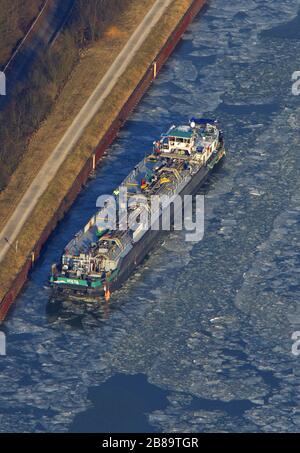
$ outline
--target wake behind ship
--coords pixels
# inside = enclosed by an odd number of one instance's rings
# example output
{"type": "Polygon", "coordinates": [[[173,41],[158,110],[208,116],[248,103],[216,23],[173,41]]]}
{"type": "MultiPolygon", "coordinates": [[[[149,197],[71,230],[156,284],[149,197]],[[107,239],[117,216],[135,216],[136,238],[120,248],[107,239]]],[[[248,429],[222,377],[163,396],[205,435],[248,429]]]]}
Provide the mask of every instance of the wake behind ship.
{"type": "MultiPolygon", "coordinates": [[[[154,196],[171,200],[176,196],[193,195],[212,169],[225,155],[223,135],[216,121],[209,119],[200,119],[192,118],[189,125],[173,126],[154,143],[153,152],[141,161],[114,192],[112,205],[118,208],[118,215],[113,226],[107,223],[108,202],[93,216],[83,230],[79,232],[67,246],[59,264],[52,267],[51,285],[55,293],[83,297],[104,297],[109,300],[111,292],[119,288],[128,278],[149,252],[162,232],[161,228],[151,229],[148,220],[149,208],[145,201],[154,196]],[[121,227],[132,213],[138,221],[135,229],[121,227]],[[120,193],[126,191],[129,202],[124,206],[120,206],[120,193]]],[[[165,210],[169,206],[160,204],[155,213],[156,218],[160,225],[165,210]]]]}

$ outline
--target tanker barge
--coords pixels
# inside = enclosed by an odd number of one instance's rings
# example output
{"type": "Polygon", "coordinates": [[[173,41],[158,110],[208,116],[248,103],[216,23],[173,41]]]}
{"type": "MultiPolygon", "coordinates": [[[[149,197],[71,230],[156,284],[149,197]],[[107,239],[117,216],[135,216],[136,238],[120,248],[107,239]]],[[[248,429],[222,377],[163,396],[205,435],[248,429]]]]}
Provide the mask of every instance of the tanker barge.
{"type": "Polygon", "coordinates": [[[157,52],[155,59],[151,61],[147,69],[139,82],[128,98],[119,112],[99,142],[93,153],[83,166],[79,173],[73,181],[72,185],[66,191],[66,195],[57,208],[55,214],[48,218],[43,230],[38,236],[34,245],[28,252],[27,258],[9,285],[9,289],[0,300],[0,324],[5,320],[10,308],[22,289],[28,278],[29,272],[34,266],[39,256],[44,245],[52,232],[76,199],[82,187],[86,182],[92,172],[100,161],[104,153],[113,141],[121,127],[124,125],[129,116],[136,107],[144,94],[148,89],[157,76],[177,45],[187,28],[206,3],[206,0],[191,0],[190,5],[171,31],[169,37],[157,52]]]}
{"type": "Polygon", "coordinates": [[[53,265],[50,283],[56,295],[66,294],[72,297],[104,298],[109,299],[112,291],[120,288],[153,247],[155,243],[164,230],[162,226],[164,215],[168,212],[171,225],[174,221],[176,210],[174,203],[175,198],[194,194],[213,168],[225,155],[223,134],[215,120],[200,118],[192,118],[188,124],[172,127],[155,142],[152,153],[146,156],[132,171],[111,196],[101,197],[100,209],[66,247],[59,263],[53,265]],[[154,198],[159,201],[153,211],[154,198]]]}

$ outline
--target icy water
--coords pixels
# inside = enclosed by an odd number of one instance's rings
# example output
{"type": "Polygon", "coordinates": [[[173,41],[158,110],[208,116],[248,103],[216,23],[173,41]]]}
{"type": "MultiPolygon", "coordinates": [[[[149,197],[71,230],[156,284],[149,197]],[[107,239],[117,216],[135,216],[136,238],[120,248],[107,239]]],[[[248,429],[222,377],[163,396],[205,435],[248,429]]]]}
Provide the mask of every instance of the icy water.
{"type": "Polygon", "coordinates": [[[23,293],[17,301],[3,329],[7,334],[7,357],[0,357],[0,431],[123,431],[184,431],[188,432],[235,431],[300,431],[300,358],[292,354],[292,333],[300,329],[299,290],[299,235],[300,199],[299,185],[300,97],[292,96],[292,73],[300,68],[300,0],[211,0],[206,12],[194,22],[175,53],[109,152],[109,156],[50,239],[23,293]],[[49,305],[49,292],[46,287],[50,267],[59,257],[64,246],[92,215],[98,195],[111,192],[142,157],[154,138],[170,125],[200,114],[217,116],[221,120],[230,154],[201,190],[206,196],[206,228],[204,240],[196,244],[185,243],[183,233],[172,233],[161,247],[157,247],[145,263],[123,289],[114,295],[110,307],[76,304],[49,305]]]}

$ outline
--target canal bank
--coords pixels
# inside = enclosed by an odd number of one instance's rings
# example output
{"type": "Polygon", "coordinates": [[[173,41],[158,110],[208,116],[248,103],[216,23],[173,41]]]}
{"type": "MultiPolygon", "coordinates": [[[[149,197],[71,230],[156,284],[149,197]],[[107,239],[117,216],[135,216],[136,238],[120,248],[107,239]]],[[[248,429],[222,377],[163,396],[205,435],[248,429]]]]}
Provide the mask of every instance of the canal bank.
{"type": "MultiPolygon", "coordinates": [[[[78,172],[72,171],[72,159],[68,158],[66,163],[71,169],[71,177],[68,178],[70,185],[59,194],[60,178],[65,178],[66,171],[65,163],[50,185],[45,195],[40,199],[33,216],[39,220],[34,229],[31,218],[25,225],[17,243],[12,244],[1,266],[1,280],[3,280],[0,308],[0,321],[4,320],[11,305],[21,290],[34,263],[39,256],[43,246],[51,233],[73,203],[81,189],[100,160],[108,146],[112,143],[118,132],[151,84],[171,54],[189,25],[205,4],[205,0],[193,0],[185,9],[178,18],[163,43],[159,48],[154,59],[151,60],[143,74],[136,75],[139,81],[133,88],[114,119],[107,129],[95,149],[86,150],[82,158],[82,165],[78,172]],[[47,206],[48,211],[44,209],[51,190],[58,195],[55,202],[51,201],[51,206],[47,206]],[[22,250],[22,256],[17,256],[17,250],[22,250]],[[15,268],[15,274],[10,271],[15,268]]],[[[158,36],[159,28],[164,27],[170,23],[168,11],[152,33],[158,36]]],[[[124,74],[125,82],[129,74],[124,74]]]]}
{"type": "Polygon", "coordinates": [[[280,17],[273,0],[260,5],[243,0],[224,4],[223,0],[212,0],[205,14],[198,16],[154,83],[111,147],[107,156],[48,240],[25,286],[0,330],[6,333],[7,355],[0,358],[0,412],[2,432],[64,432],[96,427],[99,433],[104,422],[116,431],[122,429],[121,421],[117,416],[104,419],[108,391],[113,397],[110,408],[119,400],[122,389],[124,404],[130,404],[125,416],[133,421],[136,431],[138,419],[158,432],[268,432],[279,429],[292,432],[300,429],[297,419],[299,359],[291,354],[291,333],[300,329],[297,302],[299,223],[299,180],[298,176],[300,99],[291,94],[289,74],[299,65],[300,41],[262,37],[262,31],[292,22],[300,8],[297,0],[285,0],[280,17]],[[112,295],[109,311],[104,312],[105,305],[66,302],[56,307],[51,304],[51,294],[47,287],[47,276],[52,263],[57,261],[65,245],[93,214],[98,195],[111,193],[140,159],[155,137],[170,125],[184,122],[192,112],[218,118],[222,125],[229,151],[227,159],[201,190],[206,199],[206,225],[204,240],[194,245],[184,242],[184,232],[171,233],[119,292],[112,295]],[[216,40],[216,30],[225,38],[216,40]],[[136,400],[142,393],[144,401],[136,400]],[[157,388],[167,393],[157,393],[157,388]]]}

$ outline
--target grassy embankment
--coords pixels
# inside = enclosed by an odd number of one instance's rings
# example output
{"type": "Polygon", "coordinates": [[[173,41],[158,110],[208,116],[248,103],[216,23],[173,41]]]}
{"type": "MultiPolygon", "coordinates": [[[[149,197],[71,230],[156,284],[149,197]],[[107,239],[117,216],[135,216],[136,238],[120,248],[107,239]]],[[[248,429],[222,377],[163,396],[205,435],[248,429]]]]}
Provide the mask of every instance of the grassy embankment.
{"type": "MultiPolygon", "coordinates": [[[[17,46],[29,29],[43,5],[45,0],[27,0],[26,2],[18,0],[0,0],[0,69],[3,69],[9,60],[17,46]]],[[[0,139],[1,144],[0,153],[0,188],[8,181],[10,170],[3,152],[3,159],[1,159],[2,151],[1,151],[5,146],[5,140],[8,142],[8,136],[6,140],[0,131],[0,139]]],[[[3,129],[3,122],[5,118],[0,116],[1,131],[3,129]]]]}
{"type": "MultiPolygon", "coordinates": [[[[0,300],[10,288],[11,283],[23,264],[25,257],[29,255],[42,231],[54,214],[74,180],[111,123],[145,72],[149,64],[153,59],[191,3],[191,0],[175,0],[172,9],[172,15],[166,13],[136,57],[134,62],[117,84],[112,94],[108,97],[72,153],[66,160],[46,192],[41,198],[32,217],[26,224],[18,240],[18,252],[15,251],[15,243],[11,248],[0,268],[0,300]]],[[[0,196],[0,205],[2,222],[9,214],[11,205],[20,197],[20,193],[30,182],[71,121],[75,114],[83,104],[87,95],[91,93],[103,74],[105,70],[119,52],[128,37],[145,15],[145,9],[150,7],[154,0],[132,0],[127,10],[116,20],[114,25],[99,42],[89,48],[74,71],[71,78],[65,87],[52,113],[31,141],[27,152],[23,159],[22,164],[16,172],[6,190],[0,196]]]]}
{"type": "MultiPolygon", "coordinates": [[[[35,61],[22,71],[17,83],[14,83],[13,91],[5,108],[1,107],[0,116],[0,190],[4,189],[9,182],[11,176],[17,168],[28,147],[28,142],[34,132],[38,131],[41,124],[51,112],[54,104],[76,65],[80,60],[80,56],[91,43],[97,41],[102,35],[104,30],[121,12],[125,10],[130,0],[75,0],[71,13],[60,37],[51,48],[36,56],[35,61]]],[[[21,17],[27,10],[27,3],[13,0],[14,6],[13,17],[21,17]]],[[[5,11],[0,11],[0,16],[5,23],[10,24],[11,16],[5,11]]],[[[57,0],[49,0],[49,5],[57,0]]]]}
{"type": "Polygon", "coordinates": [[[0,43],[0,67],[3,67],[10,57],[14,49],[18,43],[26,33],[45,1],[46,0],[28,0],[24,1],[16,0],[0,0],[0,34],[1,38],[0,43]]]}

